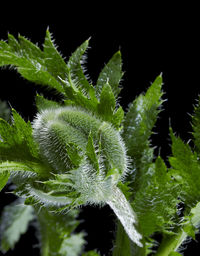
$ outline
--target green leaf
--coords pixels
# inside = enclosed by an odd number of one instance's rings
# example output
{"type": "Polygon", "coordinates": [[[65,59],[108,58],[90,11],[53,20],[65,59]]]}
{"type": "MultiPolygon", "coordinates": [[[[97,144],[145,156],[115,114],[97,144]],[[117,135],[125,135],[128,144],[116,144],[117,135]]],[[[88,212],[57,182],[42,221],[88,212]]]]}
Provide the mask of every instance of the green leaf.
{"type": "Polygon", "coordinates": [[[75,256],[79,256],[82,250],[83,246],[85,243],[84,239],[82,238],[84,237],[83,233],[78,233],[80,234],[72,234],[67,238],[65,238],[61,246],[59,253],[64,256],[66,255],[75,256]]]}
{"type": "Polygon", "coordinates": [[[21,235],[25,233],[27,231],[29,222],[34,218],[33,212],[33,208],[31,206],[27,206],[22,203],[22,201],[18,200],[13,203],[9,205],[6,206],[3,211],[1,218],[0,226],[1,240],[1,251],[4,253],[8,251],[9,249],[13,249],[15,245],[19,240],[21,235]]]}
{"type": "Polygon", "coordinates": [[[192,225],[188,225],[183,228],[184,232],[186,232],[188,236],[193,238],[194,240],[195,238],[195,236],[196,228],[191,224],[192,225]]]}
{"type": "Polygon", "coordinates": [[[32,135],[32,129],[31,124],[30,122],[26,123],[18,113],[13,109],[12,111],[13,121],[11,125],[6,122],[5,120],[1,119],[0,120],[0,160],[23,161],[34,161],[38,162],[38,151],[32,135]]]}
{"type": "Polygon", "coordinates": [[[83,94],[83,93],[81,90],[77,89],[74,83],[70,78],[69,81],[65,80],[60,81],[64,84],[63,85],[65,90],[65,93],[70,100],[65,100],[65,105],[70,105],[79,106],[91,111],[94,113],[98,112],[97,111],[97,106],[98,102],[96,98],[92,96],[93,97],[89,98],[83,94]]]}
{"type": "Polygon", "coordinates": [[[89,40],[86,40],[83,44],[78,47],[75,52],[74,51],[69,60],[67,64],[69,69],[70,75],[70,79],[74,80],[75,82],[76,87],[80,88],[83,91],[81,92],[87,91],[85,92],[90,93],[91,90],[94,90],[92,86],[93,85],[90,85],[84,73],[84,69],[82,65],[83,65],[85,60],[85,56],[84,54],[87,48],[88,48],[89,40]]]}
{"type": "MultiPolygon", "coordinates": [[[[68,186],[72,187],[72,181],[70,179],[70,175],[67,173],[63,173],[59,174],[54,174],[52,178],[45,181],[42,181],[43,185],[44,183],[50,191],[65,191],[65,195],[67,192],[67,188],[68,186]]],[[[71,192],[71,187],[70,190],[71,192]]]]}
{"type": "Polygon", "coordinates": [[[196,207],[192,208],[191,213],[190,220],[191,218],[191,223],[192,223],[194,227],[198,227],[200,223],[200,202],[199,202],[194,206],[196,207]]]}
{"type": "Polygon", "coordinates": [[[122,68],[121,52],[119,51],[117,52],[116,52],[105,66],[101,72],[98,78],[97,83],[95,88],[97,97],[100,98],[101,93],[103,88],[106,83],[109,83],[112,89],[112,90],[115,97],[116,99],[121,89],[119,85],[121,79],[123,75],[122,68]]]}
{"type": "Polygon", "coordinates": [[[124,112],[121,106],[114,112],[112,120],[112,124],[117,128],[119,128],[123,120],[124,116],[124,112]]]}
{"type": "Polygon", "coordinates": [[[108,83],[105,83],[102,89],[102,91],[100,97],[100,101],[98,107],[98,113],[107,121],[111,121],[113,116],[113,113],[115,109],[115,104],[116,104],[114,95],[112,91],[111,87],[108,83]]]}
{"type": "Polygon", "coordinates": [[[192,117],[192,123],[193,133],[195,149],[198,153],[199,155],[200,151],[200,102],[199,104],[200,100],[200,96],[198,102],[198,103],[194,108],[194,113],[192,117]]]}
{"type": "Polygon", "coordinates": [[[81,148],[79,147],[75,144],[71,142],[70,141],[67,145],[66,143],[66,148],[67,154],[69,158],[69,159],[73,165],[75,169],[76,168],[80,165],[80,164],[83,158],[83,156],[79,153],[81,152],[81,148]]]}
{"type": "Polygon", "coordinates": [[[7,183],[10,176],[9,172],[1,172],[1,166],[0,168],[0,191],[4,188],[7,183]]]}
{"type": "Polygon", "coordinates": [[[187,238],[189,236],[195,239],[195,233],[199,232],[200,216],[200,204],[199,202],[189,211],[188,215],[185,214],[184,218],[182,221],[180,226],[178,226],[174,235],[166,235],[164,236],[160,246],[156,255],[180,255],[175,253],[181,246],[187,238]]]}
{"type": "Polygon", "coordinates": [[[15,52],[20,52],[20,47],[19,43],[15,38],[14,36],[9,33],[8,34],[8,45],[3,46],[8,49],[12,49],[11,50],[15,52]],[[10,48],[9,47],[10,45],[10,48]]]}
{"type": "Polygon", "coordinates": [[[69,255],[78,256],[82,248],[84,242],[82,233],[76,234],[71,234],[75,229],[79,223],[76,219],[78,212],[77,210],[73,210],[64,215],[60,214],[58,215],[48,211],[44,207],[37,212],[39,224],[39,229],[41,245],[41,255],[55,256],[53,255],[64,256],[69,255]]]}
{"type": "Polygon", "coordinates": [[[58,51],[56,45],[55,47],[54,41],[51,34],[49,30],[47,28],[46,35],[44,45],[44,58],[45,64],[49,73],[54,77],[58,79],[58,77],[65,79],[67,75],[68,71],[68,69],[67,65],[61,55],[58,51]]]}
{"type": "Polygon", "coordinates": [[[81,66],[82,60],[84,55],[83,55],[88,46],[88,40],[86,40],[82,45],[77,48],[75,52],[71,55],[67,64],[67,68],[68,68],[66,77],[63,79],[60,78],[60,82],[61,82],[64,89],[67,100],[65,100],[65,105],[71,105],[80,106],[89,110],[93,112],[97,112],[97,107],[98,101],[95,95],[95,91],[93,86],[89,84],[89,83],[85,74],[84,73],[82,65],[81,66]]]}
{"type": "MultiPolygon", "coordinates": [[[[65,105],[74,105],[82,107],[99,115],[109,121],[118,129],[123,118],[123,110],[119,107],[116,111],[115,108],[116,101],[115,96],[120,92],[119,83],[122,76],[121,65],[121,53],[117,52],[112,58],[102,71],[99,77],[97,88],[99,91],[100,104],[95,89],[89,82],[83,66],[84,54],[88,46],[89,40],[87,40],[77,48],[75,52],[71,56],[66,64],[60,53],[59,53],[50,33],[47,28],[43,52],[39,47],[20,35],[17,41],[13,36],[9,34],[7,43],[3,41],[0,42],[0,66],[10,65],[16,67],[19,73],[28,80],[46,87],[54,89],[54,92],[61,94],[64,98],[65,105]]],[[[46,100],[40,97],[36,97],[38,109],[43,109],[47,107],[57,105],[52,101],[46,100]]]]}
{"type": "Polygon", "coordinates": [[[82,254],[82,256],[100,256],[100,254],[99,254],[95,251],[89,251],[87,252],[82,254]]]}
{"type": "MultiPolygon", "coordinates": [[[[65,195],[52,195],[51,192],[53,191],[47,192],[43,191],[40,185],[40,189],[34,188],[33,186],[29,185],[27,185],[25,190],[24,191],[24,196],[26,196],[27,197],[26,202],[26,204],[33,204],[33,202],[39,204],[44,207],[52,209],[56,209],[64,206],[69,208],[72,203],[72,199],[68,197],[65,195]]],[[[68,192],[64,193],[67,194],[67,193],[68,192]]]]}
{"type": "Polygon", "coordinates": [[[143,170],[143,174],[141,177],[140,186],[136,193],[132,204],[133,208],[137,215],[139,223],[139,231],[146,237],[151,236],[154,232],[171,233],[178,223],[177,224],[175,218],[177,211],[176,207],[179,201],[178,197],[180,193],[180,189],[175,182],[174,183],[167,171],[167,167],[161,157],[158,157],[155,162],[148,166],[147,170],[143,170]]]}
{"type": "MultiPolygon", "coordinates": [[[[19,43],[12,35],[12,45],[14,46],[13,49],[14,50],[19,53],[19,51],[22,56],[24,55],[27,59],[32,59],[38,58],[38,60],[42,61],[41,58],[43,58],[43,53],[38,46],[34,44],[30,41],[24,37],[20,35],[18,37],[19,43]]],[[[11,34],[10,37],[11,39],[11,34]]],[[[11,42],[10,40],[9,43],[11,42]]]]}
{"type": "Polygon", "coordinates": [[[98,158],[96,154],[94,145],[92,135],[90,132],[88,139],[88,142],[86,148],[86,154],[93,165],[95,169],[95,170],[99,171],[99,165],[98,158]]]}
{"type": "Polygon", "coordinates": [[[188,216],[185,216],[185,220],[183,224],[183,228],[184,232],[186,232],[188,236],[192,237],[195,241],[195,237],[196,233],[199,233],[200,217],[200,202],[198,202],[191,210],[188,216]]]}
{"type": "Polygon", "coordinates": [[[200,185],[200,168],[199,159],[197,153],[192,151],[189,145],[184,143],[181,139],[180,137],[176,137],[173,133],[171,128],[170,132],[172,143],[172,155],[169,159],[170,164],[172,168],[170,172],[176,180],[176,181],[182,185],[182,199],[186,205],[186,209],[188,207],[193,207],[196,202],[200,200],[200,193],[199,189],[200,185]]]}
{"type": "Polygon", "coordinates": [[[171,256],[181,256],[183,255],[177,252],[172,252],[168,255],[171,256]]]}
{"type": "Polygon", "coordinates": [[[4,162],[0,162],[0,173],[2,173],[6,172],[10,173],[10,176],[14,181],[19,183],[20,182],[27,180],[32,180],[40,178],[45,178],[49,176],[49,171],[48,166],[47,166],[42,163],[33,162],[27,161],[22,162],[18,161],[2,161],[4,162]]]}
{"type": "Polygon", "coordinates": [[[33,168],[37,166],[33,163],[31,165],[30,161],[28,165],[28,163],[17,162],[11,161],[5,161],[0,163],[0,173],[7,172],[11,172],[9,173],[16,172],[23,172],[27,174],[27,176],[36,176],[37,170],[37,168],[33,168]]]}
{"type": "MultiPolygon", "coordinates": [[[[19,42],[13,36],[9,34],[8,39],[8,43],[4,42],[5,41],[0,41],[0,66],[12,65],[12,66],[16,67],[18,72],[25,78],[30,81],[35,83],[56,89],[58,93],[63,93],[64,91],[62,86],[59,81],[57,74],[52,72],[52,55],[45,53],[47,52],[42,52],[39,48],[28,40],[21,36],[19,36],[19,42]]],[[[54,62],[54,66],[56,65],[54,62]]]]}
{"type": "Polygon", "coordinates": [[[37,94],[36,97],[36,102],[37,110],[39,111],[49,108],[55,108],[63,106],[59,103],[55,101],[51,100],[49,100],[45,98],[41,95],[37,94]]]}
{"type": "Polygon", "coordinates": [[[149,139],[152,133],[152,130],[156,122],[158,114],[160,111],[160,107],[163,101],[161,99],[162,94],[163,94],[161,89],[162,85],[162,78],[160,74],[155,80],[147,91],[145,95],[141,95],[134,100],[132,104],[130,104],[128,112],[126,114],[123,125],[124,127],[122,135],[128,150],[128,154],[132,157],[137,168],[141,164],[141,160],[144,155],[147,161],[152,162],[153,155],[151,151],[149,151],[150,143],[149,139]]]}

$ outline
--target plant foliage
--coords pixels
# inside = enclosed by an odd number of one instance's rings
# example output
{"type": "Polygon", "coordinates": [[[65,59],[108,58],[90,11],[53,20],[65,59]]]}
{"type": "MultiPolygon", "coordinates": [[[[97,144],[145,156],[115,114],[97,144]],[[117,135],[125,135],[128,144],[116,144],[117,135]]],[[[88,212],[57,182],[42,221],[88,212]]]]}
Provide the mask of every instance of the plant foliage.
{"type": "Polygon", "coordinates": [[[199,173],[200,133],[200,105],[195,106],[194,114],[192,118],[193,138],[193,147],[185,143],[170,130],[172,153],[169,159],[170,166],[159,156],[155,155],[151,140],[155,125],[163,105],[162,75],[157,76],[146,92],[135,98],[126,111],[120,106],[119,94],[122,88],[121,81],[123,76],[121,55],[120,51],[116,52],[100,72],[95,85],[89,80],[84,65],[86,51],[89,45],[88,39],[74,51],[67,61],[60,54],[48,29],[42,49],[21,35],[16,38],[9,33],[7,42],[0,40],[0,66],[10,66],[16,69],[21,76],[33,83],[35,87],[40,86],[49,91],[49,95],[53,94],[60,95],[59,100],[50,100],[36,93],[35,100],[38,112],[33,122],[25,122],[16,110],[12,109],[11,113],[5,102],[0,102],[0,190],[12,182],[15,186],[13,191],[20,199],[5,207],[2,213],[0,224],[1,238],[1,251],[6,252],[14,247],[20,238],[21,234],[25,233],[31,220],[36,223],[41,254],[43,256],[77,256],[81,254],[85,256],[96,256],[100,254],[95,251],[86,252],[84,248],[85,240],[83,232],[78,233],[74,231],[79,224],[77,220],[79,212],[78,207],[88,204],[95,205],[103,205],[108,204],[114,211],[118,220],[116,236],[112,252],[113,256],[125,255],[130,256],[144,256],[154,252],[156,256],[181,255],[179,250],[182,243],[189,237],[195,238],[200,222],[200,195],[199,191],[200,183],[199,173]],[[160,234],[162,238],[161,245],[156,241],[155,234],[160,234]],[[184,210],[181,217],[179,205],[184,204],[184,210]]]}

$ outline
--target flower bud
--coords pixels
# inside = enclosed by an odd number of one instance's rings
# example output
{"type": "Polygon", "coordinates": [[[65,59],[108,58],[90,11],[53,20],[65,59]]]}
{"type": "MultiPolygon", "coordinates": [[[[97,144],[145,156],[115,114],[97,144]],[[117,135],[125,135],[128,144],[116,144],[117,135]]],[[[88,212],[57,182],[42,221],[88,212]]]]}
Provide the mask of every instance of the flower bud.
{"type": "Polygon", "coordinates": [[[86,149],[89,135],[92,136],[97,151],[99,151],[105,170],[104,169],[105,175],[109,170],[116,169],[121,176],[126,172],[127,166],[127,159],[124,145],[118,131],[113,128],[111,124],[102,120],[94,115],[79,108],[73,107],[62,107],[55,109],[47,109],[38,114],[33,123],[34,133],[34,139],[38,142],[41,155],[51,166],[55,172],[62,173],[70,170],[74,167],[69,155],[67,148],[67,146],[71,147],[75,147],[80,155],[85,156],[86,154],[86,149]]]}

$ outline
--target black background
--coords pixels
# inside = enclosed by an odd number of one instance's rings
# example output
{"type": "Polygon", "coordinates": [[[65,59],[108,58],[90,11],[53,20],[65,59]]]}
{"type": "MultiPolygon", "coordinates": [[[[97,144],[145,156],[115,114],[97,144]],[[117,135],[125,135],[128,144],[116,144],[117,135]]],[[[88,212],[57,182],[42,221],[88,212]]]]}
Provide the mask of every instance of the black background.
{"type": "MultiPolygon", "coordinates": [[[[27,2],[24,8],[12,6],[1,8],[2,15],[0,19],[0,38],[6,40],[8,31],[16,36],[20,33],[42,47],[46,28],[49,27],[62,54],[67,57],[85,40],[91,37],[88,53],[88,60],[86,66],[91,79],[95,84],[98,74],[104,65],[119,48],[122,52],[124,76],[123,81],[123,89],[121,93],[121,105],[125,108],[138,95],[146,90],[156,77],[162,72],[164,85],[163,89],[165,93],[164,98],[168,100],[162,105],[164,110],[156,124],[155,131],[159,134],[153,135],[152,144],[157,146],[156,153],[160,152],[165,161],[170,154],[170,142],[168,133],[169,119],[175,132],[187,142],[191,137],[190,115],[200,91],[199,80],[199,19],[196,6],[188,5],[150,5],[141,2],[141,6],[120,3],[109,6],[104,2],[88,5],[78,3],[62,5],[58,3],[49,3],[45,7],[38,3],[27,2]]],[[[82,211],[80,218],[85,220],[80,227],[88,233],[87,239],[88,243],[86,250],[97,248],[103,255],[107,255],[107,253],[112,246],[113,232],[115,228],[113,212],[108,207],[98,208],[84,207],[82,211]]],[[[2,69],[0,73],[0,99],[9,101],[10,105],[16,109],[26,120],[32,120],[36,112],[34,103],[35,87],[19,76],[14,70],[2,69]]],[[[34,236],[34,230],[31,226],[27,236],[23,236],[21,240],[17,245],[16,250],[5,255],[38,255],[38,248],[32,248],[32,244],[37,242],[34,236]]],[[[193,241],[187,248],[184,255],[195,255],[194,250],[200,250],[200,245],[193,241]]],[[[3,204],[1,198],[1,207],[14,199],[12,195],[2,193],[0,197],[4,199],[3,204]]]]}

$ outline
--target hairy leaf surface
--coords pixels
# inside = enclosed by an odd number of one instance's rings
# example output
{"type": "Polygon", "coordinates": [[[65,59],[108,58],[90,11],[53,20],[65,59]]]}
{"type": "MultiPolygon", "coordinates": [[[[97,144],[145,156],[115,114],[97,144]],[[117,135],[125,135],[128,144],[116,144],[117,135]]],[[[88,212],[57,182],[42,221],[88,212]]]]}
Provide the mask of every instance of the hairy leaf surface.
{"type": "Polygon", "coordinates": [[[141,178],[141,185],[139,189],[136,193],[135,198],[132,205],[135,210],[137,214],[141,231],[144,236],[147,237],[157,231],[167,233],[173,232],[173,228],[176,226],[175,219],[176,214],[177,210],[178,198],[180,192],[180,188],[171,179],[167,172],[167,168],[164,162],[161,157],[158,157],[154,163],[150,164],[147,170],[145,170],[145,174],[141,178]]]}
{"type": "Polygon", "coordinates": [[[150,157],[149,162],[151,162],[153,156],[151,152],[146,152],[149,151],[150,142],[149,139],[152,133],[153,128],[157,119],[158,114],[160,111],[160,107],[163,101],[162,101],[161,97],[163,93],[161,89],[162,83],[162,77],[158,76],[147,91],[145,95],[141,95],[134,100],[132,104],[130,104],[129,109],[125,116],[123,133],[122,135],[125,141],[126,145],[128,149],[128,153],[133,159],[137,168],[141,163],[141,158],[147,157],[146,158],[150,157]]]}
{"type": "Polygon", "coordinates": [[[22,201],[18,200],[13,203],[9,205],[5,206],[5,207],[2,214],[0,223],[1,245],[1,251],[6,253],[9,249],[13,249],[15,245],[18,241],[20,238],[20,236],[26,232],[28,227],[29,222],[34,219],[33,211],[33,207],[24,205],[22,201]]]}
{"type": "Polygon", "coordinates": [[[58,214],[58,215],[52,213],[43,208],[43,209],[38,212],[39,229],[41,241],[41,249],[42,255],[46,255],[53,256],[55,255],[60,256],[70,255],[77,256],[79,255],[81,250],[84,243],[83,238],[83,234],[81,233],[75,234],[71,234],[79,223],[76,219],[78,212],[77,210],[73,210],[66,215],[62,215],[58,214]]]}
{"type": "Polygon", "coordinates": [[[200,189],[199,191],[200,183],[200,166],[198,154],[195,151],[193,152],[189,145],[184,143],[181,139],[180,137],[176,137],[171,130],[170,135],[171,133],[172,145],[172,155],[169,159],[170,163],[172,167],[171,173],[174,177],[178,183],[182,184],[182,191],[183,191],[182,195],[182,199],[183,199],[187,206],[191,207],[199,201],[200,201],[200,189]]]}
{"type": "Polygon", "coordinates": [[[7,183],[10,176],[9,172],[1,172],[0,170],[0,191],[4,188],[7,183]]]}
{"type": "Polygon", "coordinates": [[[38,155],[37,149],[34,141],[33,140],[31,123],[30,122],[26,123],[18,113],[13,109],[12,111],[13,121],[11,125],[6,122],[5,120],[1,119],[0,120],[0,159],[3,160],[21,160],[34,161],[38,155]]]}
{"type": "Polygon", "coordinates": [[[0,66],[11,65],[17,68],[17,70],[23,77],[32,82],[42,85],[49,86],[55,89],[60,93],[63,93],[63,89],[61,85],[58,80],[51,71],[52,63],[52,56],[48,56],[42,51],[41,51],[39,47],[32,43],[28,40],[21,36],[18,37],[18,41],[11,35],[9,34],[9,38],[8,43],[4,42],[5,41],[0,41],[0,66]]]}
{"type": "Polygon", "coordinates": [[[118,95],[121,90],[119,84],[123,75],[122,68],[121,52],[119,51],[112,56],[112,57],[102,70],[100,74],[99,75],[96,86],[96,93],[99,99],[103,88],[106,83],[109,83],[111,87],[115,97],[117,98],[118,95]]]}

